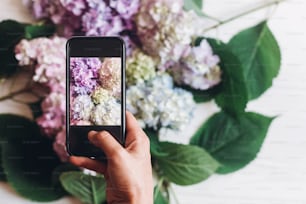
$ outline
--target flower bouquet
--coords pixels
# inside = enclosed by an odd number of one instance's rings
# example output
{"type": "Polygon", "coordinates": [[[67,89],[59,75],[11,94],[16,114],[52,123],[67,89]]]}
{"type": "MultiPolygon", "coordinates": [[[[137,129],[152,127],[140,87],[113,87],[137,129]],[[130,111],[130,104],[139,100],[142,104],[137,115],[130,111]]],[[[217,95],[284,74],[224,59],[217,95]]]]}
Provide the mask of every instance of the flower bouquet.
{"type": "MultiPolygon", "coordinates": [[[[3,84],[20,72],[27,72],[30,76],[24,88],[0,97],[0,101],[8,99],[28,104],[34,114],[32,119],[10,114],[0,114],[0,131],[1,145],[0,173],[2,181],[7,181],[19,194],[29,199],[42,202],[55,200],[66,195],[73,195],[85,203],[99,204],[105,202],[105,183],[102,176],[89,174],[68,164],[65,143],[65,43],[71,35],[102,36],[120,36],[124,39],[127,50],[126,80],[127,84],[126,97],[127,109],[133,113],[150,139],[152,163],[157,181],[154,191],[154,204],[169,203],[171,182],[180,185],[190,185],[203,181],[215,173],[226,174],[239,170],[256,158],[273,118],[245,110],[248,102],[261,96],[272,84],[279,71],[281,58],[279,47],[265,20],[236,34],[227,42],[206,36],[206,32],[236,18],[220,21],[202,13],[202,0],[179,1],[161,0],[60,0],[48,1],[40,0],[24,2],[38,22],[31,24],[25,24],[10,20],[1,21],[0,26],[0,73],[3,84]],[[189,144],[180,144],[167,140],[166,135],[170,132],[175,134],[185,129],[196,114],[195,109],[197,104],[214,101],[220,110],[203,123],[192,136],[189,144]],[[36,100],[29,100],[21,95],[26,93],[36,100]],[[213,22],[212,27],[207,27],[207,22],[213,22]]],[[[115,111],[118,107],[115,99],[117,90],[107,90],[108,84],[104,84],[100,89],[92,90],[94,84],[88,83],[84,77],[88,75],[107,78],[106,83],[116,83],[116,75],[111,68],[105,76],[95,68],[102,66],[109,67],[114,60],[87,59],[76,58],[72,63],[83,66],[73,74],[78,83],[86,84],[82,90],[76,83],[74,90],[78,95],[73,105],[80,108],[85,105],[94,107],[95,111],[76,114],[75,119],[100,120],[99,114],[106,114],[104,109],[94,104],[105,103],[115,111]]],[[[280,2],[275,1],[264,5],[269,6],[280,2]]]]}

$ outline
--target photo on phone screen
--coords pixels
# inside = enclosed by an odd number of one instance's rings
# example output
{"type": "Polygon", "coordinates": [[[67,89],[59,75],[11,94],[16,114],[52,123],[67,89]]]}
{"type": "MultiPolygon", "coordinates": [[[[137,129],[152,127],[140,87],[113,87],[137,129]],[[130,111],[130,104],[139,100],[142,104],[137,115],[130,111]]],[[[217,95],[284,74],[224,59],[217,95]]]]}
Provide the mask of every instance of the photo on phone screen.
{"type": "Polygon", "coordinates": [[[103,152],[89,143],[87,136],[89,131],[93,130],[98,131],[104,130],[108,131],[116,138],[119,143],[124,144],[125,111],[124,74],[125,64],[124,47],[122,39],[114,37],[82,37],[70,39],[67,44],[67,102],[67,149],[70,154],[91,157],[104,157],[103,152]]]}
{"type": "Polygon", "coordinates": [[[121,126],[121,57],[70,57],[70,126],[84,126],[89,125],[93,126],[97,125],[106,126],[121,126]]]}

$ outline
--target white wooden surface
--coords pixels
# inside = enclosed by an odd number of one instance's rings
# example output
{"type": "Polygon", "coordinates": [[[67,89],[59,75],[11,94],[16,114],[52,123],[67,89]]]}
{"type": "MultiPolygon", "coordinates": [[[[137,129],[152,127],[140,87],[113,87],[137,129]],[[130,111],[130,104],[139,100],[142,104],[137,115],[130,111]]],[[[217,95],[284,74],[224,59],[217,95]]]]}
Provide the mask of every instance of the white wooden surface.
{"type": "MultiPolygon", "coordinates": [[[[238,31],[252,25],[267,16],[271,16],[269,24],[279,43],[282,51],[282,66],[278,78],[274,80],[273,87],[269,90],[258,100],[251,102],[248,106],[248,110],[255,111],[271,116],[278,116],[272,124],[263,147],[256,160],[240,171],[227,175],[214,175],[206,181],[196,185],[185,187],[173,186],[180,204],[192,204],[196,203],[217,204],[306,204],[306,198],[306,82],[306,28],[305,24],[306,18],[306,0],[289,0],[276,8],[266,9],[237,20],[209,33],[210,35],[218,37],[225,41],[238,31]]],[[[265,2],[268,0],[204,0],[205,10],[213,16],[224,18],[234,15],[239,12],[265,2]]],[[[21,21],[30,22],[31,18],[26,9],[22,7],[21,0],[1,0],[0,5],[0,20],[10,18],[16,19],[21,21]]],[[[212,102],[199,106],[197,112],[202,112],[192,122],[189,128],[179,136],[174,136],[176,141],[186,143],[194,130],[210,115],[218,110],[212,102]]],[[[35,202],[25,200],[19,196],[6,184],[0,182],[0,203],[21,204],[31,204],[35,202]]],[[[0,112],[11,112],[29,115],[29,111],[23,107],[8,101],[0,103],[0,112]]],[[[52,203],[60,204],[79,203],[74,199],[65,198],[52,203]]],[[[173,140],[173,135],[168,137],[173,140]]]]}

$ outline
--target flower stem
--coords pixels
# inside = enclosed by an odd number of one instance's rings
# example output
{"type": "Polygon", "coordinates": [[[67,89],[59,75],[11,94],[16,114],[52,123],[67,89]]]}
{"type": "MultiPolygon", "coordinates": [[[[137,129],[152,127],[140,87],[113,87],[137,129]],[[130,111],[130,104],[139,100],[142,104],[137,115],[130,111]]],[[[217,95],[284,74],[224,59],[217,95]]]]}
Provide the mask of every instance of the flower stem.
{"type": "Polygon", "coordinates": [[[171,195],[172,194],[176,204],[179,204],[179,200],[172,186],[173,185],[169,185],[169,190],[171,191],[171,195]]]}
{"type": "Polygon", "coordinates": [[[219,20],[219,22],[212,26],[205,29],[204,28],[204,32],[206,32],[213,29],[218,28],[218,27],[228,23],[241,17],[257,11],[270,6],[275,5],[276,5],[285,1],[287,0],[275,0],[270,2],[269,2],[265,4],[258,6],[249,10],[243,12],[237,15],[236,15],[224,20],[219,20]]]}
{"type": "Polygon", "coordinates": [[[161,177],[159,182],[158,183],[156,188],[157,188],[156,192],[154,194],[154,201],[156,199],[158,192],[162,186],[164,179],[165,178],[161,177]]]}

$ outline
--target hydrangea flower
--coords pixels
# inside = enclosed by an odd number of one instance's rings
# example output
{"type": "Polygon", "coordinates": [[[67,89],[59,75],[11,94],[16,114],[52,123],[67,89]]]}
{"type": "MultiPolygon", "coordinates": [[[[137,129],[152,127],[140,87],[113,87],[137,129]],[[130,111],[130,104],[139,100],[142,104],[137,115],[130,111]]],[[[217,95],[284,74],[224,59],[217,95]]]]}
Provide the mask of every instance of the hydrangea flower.
{"type": "Polygon", "coordinates": [[[40,126],[45,135],[52,137],[56,135],[59,131],[61,131],[65,123],[65,94],[61,93],[53,92],[51,94],[46,97],[43,101],[41,105],[42,111],[43,112],[42,116],[38,117],[36,121],[39,126],[40,126]]]}
{"type": "Polygon", "coordinates": [[[110,100],[104,100],[94,108],[91,113],[91,120],[94,124],[99,125],[120,125],[121,123],[121,103],[120,103],[116,100],[113,98],[108,99],[110,100]]]}
{"type": "Polygon", "coordinates": [[[119,57],[112,57],[110,58],[105,58],[99,71],[99,76],[100,82],[102,87],[111,91],[112,95],[119,96],[120,96],[121,92],[121,58],[119,57]]]}
{"type": "Polygon", "coordinates": [[[109,3],[110,7],[116,10],[120,16],[124,19],[128,20],[135,14],[136,14],[139,8],[140,0],[110,0],[109,3]]]}
{"type": "Polygon", "coordinates": [[[66,77],[65,68],[65,45],[67,40],[64,38],[56,37],[51,38],[37,38],[29,41],[24,39],[20,41],[20,43],[16,45],[15,50],[15,54],[16,58],[21,66],[26,66],[35,65],[35,73],[33,76],[33,81],[40,83],[45,85],[53,91],[57,91],[58,90],[62,92],[65,90],[65,75],[66,77]]]}
{"type": "Polygon", "coordinates": [[[133,29],[134,20],[132,16],[137,13],[140,4],[139,0],[63,0],[55,0],[51,1],[47,0],[38,0],[32,1],[28,0],[24,0],[25,2],[32,11],[35,18],[38,19],[49,18],[53,23],[62,26],[64,36],[71,36],[76,31],[82,31],[87,35],[93,36],[108,35],[119,35],[119,33],[125,30],[133,29]]]}
{"type": "Polygon", "coordinates": [[[54,144],[54,149],[62,161],[66,161],[67,155],[65,146],[63,146],[65,134],[66,106],[65,102],[66,100],[65,83],[66,77],[65,69],[66,65],[65,58],[65,49],[66,39],[64,38],[55,37],[51,38],[38,38],[31,40],[21,40],[19,44],[16,45],[15,50],[16,58],[21,66],[34,68],[33,82],[34,81],[46,87],[46,96],[41,105],[42,111],[42,115],[35,120],[45,135],[49,137],[56,137],[54,144]]]}
{"type": "Polygon", "coordinates": [[[180,130],[186,126],[192,117],[195,106],[195,102],[191,93],[179,88],[174,88],[172,79],[169,75],[165,74],[159,74],[154,78],[150,80],[145,83],[138,84],[137,86],[131,86],[127,91],[127,99],[126,101],[128,110],[135,115],[140,124],[143,128],[147,127],[157,129],[164,127],[165,128],[170,128],[176,130],[180,130]]]}
{"type": "Polygon", "coordinates": [[[133,41],[130,36],[124,35],[122,36],[121,37],[125,43],[126,53],[126,57],[129,58],[132,54],[135,49],[136,51],[137,46],[136,45],[133,41]]]}
{"type": "Polygon", "coordinates": [[[70,59],[70,72],[72,81],[71,88],[72,93],[74,96],[79,95],[89,94],[94,90],[97,85],[98,75],[98,71],[100,68],[102,64],[99,58],[95,57],[86,58],[82,57],[74,57],[70,59]]]}
{"type": "Polygon", "coordinates": [[[112,97],[109,91],[101,87],[99,87],[94,90],[94,91],[91,95],[92,100],[95,104],[99,104],[106,100],[108,100],[112,97]]]}
{"type": "Polygon", "coordinates": [[[142,44],[144,51],[148,53],[159,61],[159,66],[162,70],[168,68],[174,60],[174,63],[180,59],[184,51],[188,48],[192,41],[192,37],[198,35],[202,26],[199,17],[192,11],[188,12],[184,12],[182,8],[182,1],[168,1],[161,0],[157,1],[150,1],[144,2],[136,19],[138,36],[142,44]]]}
{"type": "Polygon", "coordinates": [[[139,50],[135,50],[130,58],[127,59],[126,64],[126,80],[128,85],[132,85],[140,83],[150,79],[154,77],[156,73],[155,71],[156,65],[153,59],[139,50]]]}
{"type": "Polygon", "coordinates": [[[80,95],[74,98],[73,98],[70,104],[71,108],[70,107],[71,113],[69,114],[71,114],[70,118],[77,121],[82,120],[88,121],[90,117],[91,112],[94,106],[94,105],[89,95],[80,95]]]}
{"type": "Polygon", "coordinates": [[[53,1],[47,0],[26,0],[25,3],[31,10],[33,14],[35,19],[42,19],[47,18],[51,20],[55,24],[60,25],[63,30],[62,34],[65,36],[71,36],[75,30],[80,29],[81,25],[81,17],[86,5],[84,0],[51,0],[53,1]]]}
{"type": "Polygon", "coordinates": [[[202,40],[199,46],[193,47],[186,51],[184,55],[179,62],[172,66],[171,71],[175,81],[179,84],[183,84],[188,85],[196,89],[205,90],[217,84],[221,81],[221,72],[220,68],[218,64],[220,60],[218,56],[213,54],[213,50],[206,40],[202,40]]]}
{"type": "Polygon", "coordinates": [[[90,0],[86,0],[89,7],[88,9],[84,14],[82,18],[82,29],[85,33],[85,34],[90,36],[107,35],[116,35],[124,29],[120,16],[114,16],[112,12],[112,9],[107,5],[105,1],[90,0]]]}

